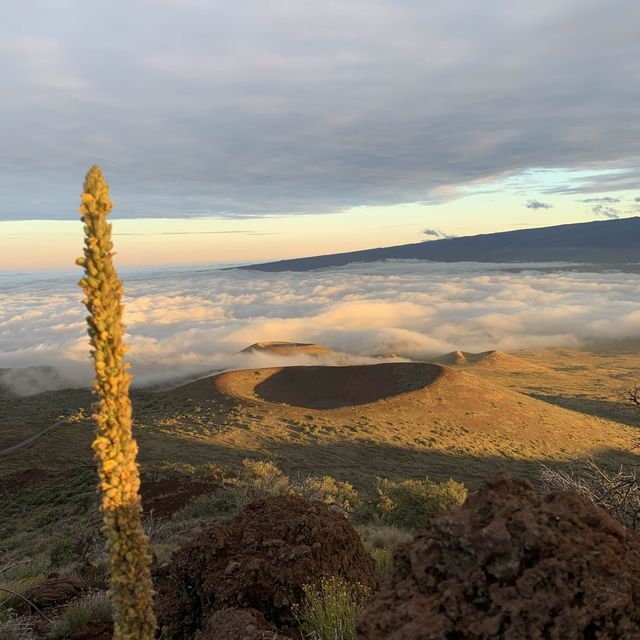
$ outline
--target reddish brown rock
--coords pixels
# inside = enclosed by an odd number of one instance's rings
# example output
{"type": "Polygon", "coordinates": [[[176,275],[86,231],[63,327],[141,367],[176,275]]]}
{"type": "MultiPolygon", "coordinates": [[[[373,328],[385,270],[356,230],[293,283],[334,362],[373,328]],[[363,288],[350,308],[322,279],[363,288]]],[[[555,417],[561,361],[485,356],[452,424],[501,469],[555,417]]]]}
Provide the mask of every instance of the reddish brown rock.
{"type": "Polygon", "coordinates": [[[80,577],[71,575],[63,577],[55,576],[49,577],[39,584],[29,588],[25,591],[24,597],[40,609],[45,608],[58,606],[64,604],[80,595],[87,587],[86,582],[80,577]]]}
{"type": "Polygon", "coordinates": [[[527,482],[500,473],[468,500],[460,511],[442,513],[433,520],[429,529],[396,552],[391,572],[381,589],[368,603],[359,621],[359,638],[369,640],[587,640],[632,640],[640,638],[640,539],[601,510],[573,493],[555,493],[542,498],[527,482]]]}
{"type": "Polygon", "coordinates": [[[113,635],[113,624],[90,622],[89,623],[79,628],[72,631],[68,636],[69,640],[111,640],[113,635]]]}
{"type": "Polygon", "coordinates": [[[229,608],[214,612],[204,624],[204,629],[194,635],[194,640],[291,640],[283,635],[279,634],[274,626],[268,622],[262,614],[254,609],[233,609],[229,608]]]}
{"type": "Polygon", "coordinates": [[[364,548],[357,533],[344,516],[328,508],[324,503],[304,500],[296,496],[278,496],[255,501],[230,521],[215,523],[174,554],[170,564],[157,579],[158,596],[156,609],[163,638],[175,640],[191,637],[214,612],[228,608],[248,608],[258,610],[269,623],[280,629],[294,623],[290,606],[303,600],[303,584],[317,582],[321,577],[333,575],[374,588],[377,582],[374,562],[364,548]]]}

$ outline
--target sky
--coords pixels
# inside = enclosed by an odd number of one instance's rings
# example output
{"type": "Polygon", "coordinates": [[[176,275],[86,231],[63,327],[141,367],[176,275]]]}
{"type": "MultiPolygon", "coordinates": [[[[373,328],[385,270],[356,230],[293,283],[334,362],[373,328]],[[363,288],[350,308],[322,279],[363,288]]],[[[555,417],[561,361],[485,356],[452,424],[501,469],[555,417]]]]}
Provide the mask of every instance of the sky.
{"type": "Polygon", "coordinates": [[[431,240],[442,237],[638,215],[640,207],[640,120],[637,116],[640,99],[640,4],[635,0],[429,1],[407,0],[245,0],[236,4],[219,0],[0,1],[0,141],[0,270],[66,268],[82,250],[82,230],[77,211],[83,176],[94,162],[102,167],[112,187],[114,235],[120,266],[243,263],[431,240]]]}

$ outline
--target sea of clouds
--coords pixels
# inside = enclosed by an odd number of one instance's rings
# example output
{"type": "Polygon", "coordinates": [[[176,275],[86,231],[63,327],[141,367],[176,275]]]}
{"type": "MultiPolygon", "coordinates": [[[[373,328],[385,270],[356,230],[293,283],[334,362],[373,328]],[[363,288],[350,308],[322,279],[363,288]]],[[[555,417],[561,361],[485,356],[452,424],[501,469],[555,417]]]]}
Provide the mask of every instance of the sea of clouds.
{"type": "MultiPolygon", "coordinates": [[[[474,351],[562,346],[579,348],[585,340],[640,337],[640,274],[557,265],[492,265],[468,263],[444,264],[407,261],[392,261],[300,273],[272,273],[204,268],[150,270],[125,273],[127,339],[131,346],[129,357],[137,384],[167,383],[217,370],[283,364],[281,360],[265,354],[237,354],[251,343],[274,340],[315,342],[352,356],[351,362],[391,356],[420,361],[456,349],[474,351]]],[[[0,381],[20,393],[85,384],[91,379],[85,312],[77,284],[78,274],[38,275],[0,275],[0,381]],[[50,367],[40,370],[16,371],[28,367],[50,367]]],[[[343,356],[324,362],[346,362],[343,356]]],[[[295,362],[312,362],[302,357],[295,362]]]]}

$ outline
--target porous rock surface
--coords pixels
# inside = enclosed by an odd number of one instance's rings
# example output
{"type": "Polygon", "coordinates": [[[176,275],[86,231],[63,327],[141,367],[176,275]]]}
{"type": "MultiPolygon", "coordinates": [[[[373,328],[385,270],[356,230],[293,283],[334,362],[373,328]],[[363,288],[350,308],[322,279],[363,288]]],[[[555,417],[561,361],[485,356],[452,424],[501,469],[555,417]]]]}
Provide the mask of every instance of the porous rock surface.
{"type": "Polygon", "coordinates": [[[358,638],[370,640],[603,640],[630,640],[640,638],[640,538],[602,511],[574,493],[556,493],[540,496],[528,482],[498,474],[488,482],[457,511],[442,513],[433,520],[429,529],[396,551],[391,572],[379,591],[367,604],[359,619],[358,638]]]}
{"type": "Polygon", "coordinates": [[[254,609],[227,608],[214,612],[203,625],[203,630],[196,633],[193,640],[290,640],[290,638],[278,633],[275,627],[259,612],[254,609]]]}
{"type": "Polygon", "coordinates": [[[174,640],[189,638],[204,627],[207,620],[214,612],[229,608],[250,608],[260,612],[268,622],[281,629],[295,624],[291,610],[292,605],[303,600],[303,585],[316,582],[323,576],[336,576],[374,588],[377,582],[374,562],[363,546],[357,533],[344,516],[318,501],[308,501],[292,495],[265,498],[251,503],[232,520],[214,523],[177,551],[156,581],[158,588],[156,608],[162,638],[174,640]]]}
{"type": "Polygon", "coordinates": [[[69,640],[111,640],[113,636],[113,625],[107,623],[89,622],[76,629],[72,630],[68,636],[69,640]]]}
{"type": "MultiPolygon", "coordinates": [[[[24,594],[25,599],[40,609],[62,605],[79,596],[86,590],[87,584],[83,579],[78,576],[73,575],[63,576],[53,574],[42,582],[34,586],[27,589],[24,594]]],[[[22,601],[20,604],[19,612],[23,612],[22,607],[26,606],[26,601],[22,601]]]]}

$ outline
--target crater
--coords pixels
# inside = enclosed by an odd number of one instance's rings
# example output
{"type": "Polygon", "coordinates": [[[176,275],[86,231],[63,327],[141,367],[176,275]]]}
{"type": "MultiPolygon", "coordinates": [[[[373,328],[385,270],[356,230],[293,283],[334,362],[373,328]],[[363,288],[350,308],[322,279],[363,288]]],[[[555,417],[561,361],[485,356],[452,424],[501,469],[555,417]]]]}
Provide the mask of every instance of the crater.
{"type": "Polygon", "coordinates": [[[255,385],[254,390],[256,396],[266,401],[313,409],[325,409],[367,404],[419,390],[434,383],[443,373],[444,369],[437,365],[418,363],[383,363],[375,365],[288,367],[270,370],[270,375],[255,385]]]}

